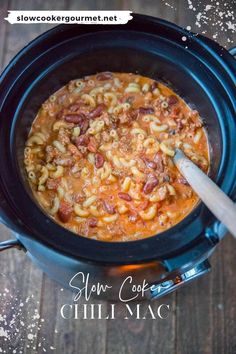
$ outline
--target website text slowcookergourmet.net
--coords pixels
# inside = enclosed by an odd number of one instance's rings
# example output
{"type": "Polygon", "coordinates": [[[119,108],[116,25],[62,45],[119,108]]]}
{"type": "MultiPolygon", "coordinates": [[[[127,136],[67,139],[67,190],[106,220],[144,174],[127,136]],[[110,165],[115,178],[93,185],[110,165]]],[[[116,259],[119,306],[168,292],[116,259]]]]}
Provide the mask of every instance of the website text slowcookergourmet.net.
{"type": "Polygon", "coordinates": [[[53,15],[54,14],[48,16],[36,15],[38,16],[32,15],[28,16],[24,15],[18,15],[16,19],[18,23],[19,22],[47,22],[54,23],[52,22],[59,23],[57,22],[74,23],[83,22],[88,23],[90,22],[91,24],[96,22],[114,22],[114,23],[118,22],[118,18],[116,15],[110,16],[101,15],[93,16],[77,16],[69,15],[63,16],[53,15]]]}

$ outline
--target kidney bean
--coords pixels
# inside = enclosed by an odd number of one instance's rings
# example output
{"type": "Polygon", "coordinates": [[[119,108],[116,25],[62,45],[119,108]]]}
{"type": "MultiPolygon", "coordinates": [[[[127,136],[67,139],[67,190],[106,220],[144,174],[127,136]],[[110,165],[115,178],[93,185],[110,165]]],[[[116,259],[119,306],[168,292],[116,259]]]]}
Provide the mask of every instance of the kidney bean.
{"type": "Polygon", "coordinates": [[[67,122],[71,123],[82,124],[83,120],[84,122],[85,116],[82,114],[69,114],[64,117],[64,118],[67,122]]]}
{"type": "Polygon", "coordinates": [[[127,193],[119,192],[118,194],[119,198],[124,200],[127,201],[131,201],[132,200],[131,196],[127,193]]]}
{"type": "Polygon", "coordinates": [[[114,214],[115,213],[115,209],[113,205],[109,204],[106,200],[104,200],[102,201],[103,205],[105,211],[110,214],[114,214]]]}
{"type": "Polygon", "coordinates": [[[158,185],[159,182],[156,176],[151,174],[149,175],[148,176],[147,181],[144,186],[143,188],[143,192],[146,194],[148,194],[152,192],[154,188],[158,185]]]}
{"type": "Polygon", "coordinates": [[[138,110],[139,113],[142,114],[152,114],[154,113],[154,109],[151,107],[139,107],[138,110]]]}
{"type": "Polygon", "coordinates": [[[146,159],[144,159],[144,161],[147,167],[155,170],[157,168],[157,164],[153,161],[146,159]]]}
{"type": "Polygon", "coordinates": [[[80,132],[81,134],[85,134],[89,127],[89,122],[88,120],[84,120],[80,123],[82,124],[79,124],[80,128],[80,132]]]}
{"type": "Polygon", "coordinates": [[[104,158],[102,154],[98,153],[96,153],[95,156],[95,167],[97,168],[101,168],[103,166],[104,162],[104,158]]]}
{"type": "Polygon", "coordinates": [[[103,72],[96,75],[97,80],[102,81],[108,80],[112,78],[113,76],[114,75],[110,72],[103,72]]]}
{"type": "Polygon", "coordinates": [[[103,104],[99,104],[98,106],[88,113],[88,118],[92,119],[97,117],[101,115],[101,114],[104,110],[106,106],[103,104]]]}
{"type": "Polygon", "coordinates": [[[154,161],[156,164],[156,170],[159,172],[163,172],[164,170],[164,168],[161,154],[159,153],[157,153],[154,157],[154,161]]]}
{"type": "Polygon", "coordinates": [[[169,105],[173,105],[177,103],[179,102],[177,101],[179,101],[177,96],[173,95],[171,95],[168,97],[168,101],[169,105]]]}
{"type": "Polygon", "coordinates": [[[88,135],[82,135],[80,136],[75,139],[75,144],[77,147],[82,146],[86,146],[88,145],[90,140],[88,135]]]}
{"type": "Polygon", "coordinates": [[[72,213],[72,208],[70,204],[64,201],[61,201],[59,209],[57,214],[58,214],[59,219],[64,223],[66,223],[70,220],[72,213]]]}
{"type": "Polygon", "coordinates": [[[98,145],[96,139],[94,137],[90,137],[90,139],[89,143],[87,147],[90,152],[95,153],[97,151],[98,145]]]}
{"type": "Polygon", "coordinates": [[[97,225],[97,219],[95,218],[89,218],[88,221],[88,226],[93,228],[94,227],[98,226],[97,225]]]}

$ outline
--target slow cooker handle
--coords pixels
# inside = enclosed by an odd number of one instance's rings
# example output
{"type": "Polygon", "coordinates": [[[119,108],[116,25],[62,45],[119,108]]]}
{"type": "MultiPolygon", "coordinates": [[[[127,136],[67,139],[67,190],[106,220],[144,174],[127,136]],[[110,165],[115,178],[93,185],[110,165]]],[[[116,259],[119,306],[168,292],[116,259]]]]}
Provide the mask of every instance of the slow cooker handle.
{"type": "Polygon", "coordinates": [[[25,252],[25,249],[23,245],[16,239],[14,240],[10,240],[4,241],[0,243],[0,252],[11,248],[17,248],[19,250],[24,250],[25,252]]]}
{"type": "Polygon", "coordinates": [[[174,276],[171,276],[171,275],[159,282],[152,285],[150,290],[148,294],[146,295],[151,299],[156,299],[166,295],[174,291],[193,280],[209,272],[211,268],[210,264],[207,259],[201,263],[196,264],[194,267],[181,274],[176,274],[175,272],[174,276]]]}

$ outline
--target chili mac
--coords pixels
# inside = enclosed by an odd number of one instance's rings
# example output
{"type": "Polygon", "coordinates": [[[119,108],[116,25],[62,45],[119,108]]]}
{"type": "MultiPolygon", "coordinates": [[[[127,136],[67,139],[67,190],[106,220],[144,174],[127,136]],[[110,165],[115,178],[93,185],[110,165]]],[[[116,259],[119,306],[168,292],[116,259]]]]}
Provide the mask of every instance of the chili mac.
{"type": "Polygon", "coordinates": [[[178,223],[189,214],[198,202],[198,198],[186,181],[173,164],[174,148],[180,147],[189,158],[207,173],[209,165],[209,157],[207,137],[201,120],[197,111],[192,109],[177,95],[169,88],[149,78],[134,74],[105,72],[72,81],[48,98],[41,107],[33,123],[24,152],[24,162],[29,182],[36,199],[41,206],[56,222],[77,234],[103,241],[126,241],[135,240],[159,233],[178,223]]]}

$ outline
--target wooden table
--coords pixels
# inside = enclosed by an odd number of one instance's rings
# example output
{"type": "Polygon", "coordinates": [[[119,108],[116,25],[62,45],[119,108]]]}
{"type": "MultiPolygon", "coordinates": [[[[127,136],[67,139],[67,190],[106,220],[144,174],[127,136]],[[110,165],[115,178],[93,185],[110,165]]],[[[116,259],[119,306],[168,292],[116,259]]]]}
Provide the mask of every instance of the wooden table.
{"type": "MultiPolygon", "coordinates": [[[[140,353],[155,353],[166,354],[170,353],[203,354],[207,353],[222,354],[236,353],[236,279],[234,273],[236,266],[235,240],[228,234],[211,258],[212,272],[182,289],[156,302],[155,306],[164,303],[169,304],[171,308],[170,316],[165,320],[124,320],[120,318],[113,320],[64,320],[60,314],[60,309],[63,303],[72,303],[72,294],[51,280],[28,259],[22,251],[10,250],[0,254],[0,353],[43,353],[48,352],[72,354],[77,353],[111,353],[115,354],[140,353]]],[[[199,30],[195,23],[197,13],[189,9],[187,1],[161,1],[149,0],[143,1],[121,0],[114,1],[104,0],[99,2],[94,0],[81,1],[65,0],[54,0],[46,1],[32,0],[28,1],[12,0],[0,2],[1,17],[0,28],[0,64],[3,69],[12,57],[27,43],[52,26],[46,24],[24,25],[11,25],[3,21],[8,9],[31,10],[55,9],[60,10],[111,9],[126,9],[167,19],[183,26],[191,25],[193,31],[199,30]]],[[[232,31],[222,31],[217,39],[221,44],[227,47],[234,37],[232,31]]],[[[10,231],[2,225],[0,240],[8,239],[12,236],[10,231]]],[[[207,35],[211,37],[213,33],[213,27],[206,24],[201,29],[207,30],[207,35]]],[[[207,5],[211,1],[201,1],[201,6],[207,5]]],[[[222,9],[226,0],[218,1],[222,9]]],[[[192,0],[194,6],[199,2],[192,0]]],[[[103,306],[109,306],[104,301],[103,306]]]]}

